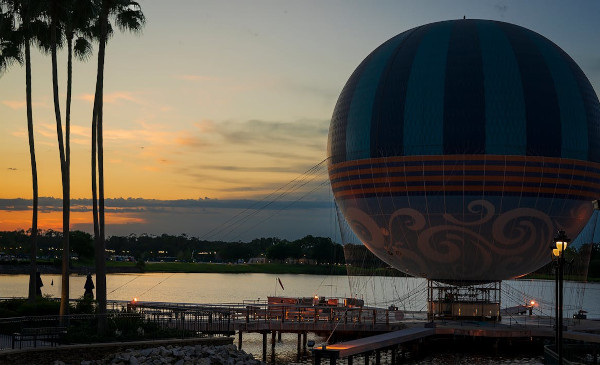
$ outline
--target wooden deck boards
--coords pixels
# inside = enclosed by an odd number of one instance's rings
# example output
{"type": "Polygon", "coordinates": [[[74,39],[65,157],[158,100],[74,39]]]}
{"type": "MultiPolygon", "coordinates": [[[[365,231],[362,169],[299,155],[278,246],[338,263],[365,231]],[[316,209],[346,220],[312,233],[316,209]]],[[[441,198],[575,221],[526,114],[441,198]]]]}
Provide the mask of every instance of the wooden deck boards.
{"type": "Polygon", "coordinates": [[[435,333],[435,329],[431,328],[408,328],[401,330],[368,337],[327,346],[325,350],[314,349],[315,352],[322,351],[337,352],[338,357],[345,357],[389,347],[405,342],[414,340],[430,336],[435,333]]]}
{"type": "MultiPolygon", "coordinates": [[[[336,359],[348,357],[380,350],[388,349],[403,343],[435,335],[450,335],[474,337],[509,338],[543,337],[550,338],[554,337],[554,330],[548,327],[544,328],[498,326],[490,327],[465,326],[462,324],[449,324],[435,328],[427,328],[415,327],[359,339],[316,348],[313,350],[316,358],[325,358],[336,359]]],[[[592,343],[600,343],[600,334],[576,331],[564,331],[564,339],[581,341],[592,343]]]]}

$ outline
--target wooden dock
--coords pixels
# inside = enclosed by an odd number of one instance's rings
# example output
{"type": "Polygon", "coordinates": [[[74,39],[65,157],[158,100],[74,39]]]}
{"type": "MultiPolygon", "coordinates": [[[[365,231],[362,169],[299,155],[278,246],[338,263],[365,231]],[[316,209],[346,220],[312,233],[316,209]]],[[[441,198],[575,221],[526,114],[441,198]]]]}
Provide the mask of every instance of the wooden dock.
{"type": "MultiPolygon", "coordinates": [[[[351,364],[354,356],[361,354],[367,354],[376,351],[379,355],[379,351],[387,349],[392,349],[403,343],[431,336],[435,334],[435,329],[431,328],[408,328],[401,330],[392,332],[368,337],[346,342],[328,345],[313,349],[315,360],[315,364],[320,364],[322,358],[329,358],[331,364],[335,364],[337,359],[344,358],[348,358],[351,364]]],[[[395,363],[395,358],[396,352],[392,350],[392,363],[395,363]]]]}
{"type": "MultiPolygon", "coordinates": [[[[395,363],[398,350],[401,346],[414,341],[425,339],[432,336],[461,337],[483,337],[499,339],[522,339],[545,338],[552,339],[555,335],[554,329],[550,326],[530,325],[520,325],[510,326],[501,324],[487,325],[456,321],[442,323],[439,327],[433,323],[428,323],[425,328],[414,327],[383,334],[363,338],[356,340],[320,346],[313,350],[316,365],[321,364],[321,359],[329,359],[329,365],[335,365],[339,359],[347,358],[349,365],[353,364],[354,357],[361,355],[365,357],[365,364],[368,364],[370,354],[375,354],[375,364],[379,365],[381,352],[386,351],[391,352],[392,363],[395,363]]],[[[592,344],[600,344],[600,333],[583,332],[585,326],[576,326],[575,329],[564,331],[564,339],[592,344]]],[[[600,321],[587,321],[595,331],[600,331],[600,321]]]]}
{"type": "Polygon", "coordinates": [[[307,336],[308,332],[326,335],[333,333],[361,337],[390,332],[403,328],[401,312],[386,309],[370,307],[348,307],[320,305],[274,304],[265,303],[221,304],[212,305],[200,304],[186,304],[147,302],[130,302],[126,304],[126,311],[139,313],[148,319],[169,328],[183,331],[212,334],[238,335],[238,348],[243,349],[243,333],[261,333],[263,340],[263,362],[267,357],[268,334],[271,334],[271,353],[273,353],[277,339],[281,339],[281,333],[294,333],[298,335],[297,345],[298,355],[307,354],[307,336]]]}
{"type": "MultiPolygon", "coordinates": [[[[353,336],[356,340],[331,344],[319,344],[312,349],[316,365],[326,358],[331,365],[344,357],[350,365],[356,357],[364,356],[366,365],[373,354],[377,365],[384,351],[391,352],[392,363],[396,362],[396,357],[419,352],[421,341],[426,346],[429,338],[490,338],[499,341],[518,339],[554,339],[554,319],[550,317],[519,315],[505,317],[502,322],[443,320],[428,323],[424,314],[421,318],[413,314],[411,319],[404,318],[401,312],[388,309],[368,307],[350,307],[319,305],[272,304],[254,301],[245,303],[221,304],[201,304],[124,301],[108,301],[113,312],[141,316],[161,327],[176,331],[181,338],[213,334],[238,337],[238,347],[242,349],[244,333],[260,333],[262,337],[262,360],[267,361],[269,337],[271,345],[271,355],[274,359],[275,344],[281,340],[281,333],[296,333],[298,356],[308,354],[307,333],[311,332],[328,336],[332,334],[353,336]]],[[[564,339],[576,342],[584,342],[593,346],[600,343],[600,321],[572,319],[566,323],[568,329],[564,331],[564,339]]]]}

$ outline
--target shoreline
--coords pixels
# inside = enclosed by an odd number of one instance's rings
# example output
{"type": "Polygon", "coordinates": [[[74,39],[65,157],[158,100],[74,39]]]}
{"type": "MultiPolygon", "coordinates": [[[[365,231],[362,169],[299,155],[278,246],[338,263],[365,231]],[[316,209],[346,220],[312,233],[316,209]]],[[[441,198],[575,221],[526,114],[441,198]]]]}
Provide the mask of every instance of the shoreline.
{"type": "MultiPolygon", "coordinates": [[[[115,262],[107,262],[106,270],[108,274],[129,273],[212,273],[235,274],[254,273],[277,274],[336,275],[344,276],[348,274],[347,266],[342,265],[322,265],[288,264],[269,263],[263,264],[231,264],[209,263],[146,263],[141,267],[135,263],[115,262]]],[[[404,276],[401,272],[387,268],[368,269],[352,267],[350,269],[351,275],[362,276],[404,276]]],[[[0,274],[11,275],[29,275],[29,263],[16,264],[12,263],[8,264],[0,263],[0,274]]],[[[37,263],[38,271],[43,274],[61,274],[61,267],[53,264],[37,263]]],[[[95,266],[76,264],[71,267],[71,273],[83,275],[90,273],[95,273],[95,266]]]]}
{"type": "MultiPolygon", "coordinates": [[[[143,264],[143,268],[132,262],[107,262],[106,270],[108,274],[143,273],[208,273],[231,274],[259,273],[270,274],[294,274],[317,275],[330,275],[343,276],[348,275],[348,268],[351,276],[375,276],[398,277],[408,276],[394,269],[388,268],[368,268],[347,267],[342,265],[322,265],[288,264],[269,263],[263,264],[236,264],[214,263],[186,263],[180,262],[158,263],[152,262],[143,264]]],[[[0,263],[0,275],[29,275],[29,263],[0,263]]],[[[38,263],[38,271],[42,274],[61,274],[61,267],[50,263],[38,263]]],[[[95,267],[91,265],[76,264],[71,267],[71,273],[77,275],[85,275],[89,273],[95,273],[95,267]]],[[[513,280],[529,280],[533,279],[544,280],[554,280],[555,277],[545,274],[532,273],[513,280]]],[[[600,282],[600,278],[587,278],[586,282],[600,282]]],[[[565,279],[572,281],[582,281],[577,278],[565,279]]]]}

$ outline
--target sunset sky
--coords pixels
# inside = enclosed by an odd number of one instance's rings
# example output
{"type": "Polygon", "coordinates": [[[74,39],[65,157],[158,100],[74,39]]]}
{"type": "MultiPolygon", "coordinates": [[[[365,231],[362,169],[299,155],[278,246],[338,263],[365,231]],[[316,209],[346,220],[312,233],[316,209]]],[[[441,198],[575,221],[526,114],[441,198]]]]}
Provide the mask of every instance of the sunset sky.
{"type": "MultiPolygon", "coordinates": [[[[148,23],[141,34],[116,34],[107,46],[104,106],[106,195],[108,199],[107,234],[152,233],[186,234],[216,239],[243,240],[266,236],[296,239],[308,234],[336,237],[335,211],[327,186],[324,165],[320,165],[308,184],[302,174],[325,159],[328,124],[339,93],[355,68],[373,49],[396,34],[425,23],[463,17],[499,20],[518,24],[546,36],[570,54],[587,75],[596,91],[600,91],[600,1],[583,1],[262,1],[140,0],[148,23]],[[259,215],[251,212],[278,197],[278,203],[266,206],[259,215]],[[249,218],[234,226],[236,216],[249,218]]],[[[15,65],[0,77],[0,231],[30,227],[31,177],[26,125],[24,68],[15,65]]],[[[72,228],[89,230],[91,218],[87,203],[91,196],[90,144],[92,104],[97,61],[95,53],[87,62],[74,64],[74,90],[72,120],[72,196],[75,200],[72,228]]],[[[32,60],[34,120],[40,197],[61,198],[59,159],[51,90],[50,57],[35,52],[32,60]]],[[[60,201],[45,198],[39,227],[61,229],[60,201]]],[[[61,99],[64,103],[66,72],[65,54],[60,54],[61,99]]]]}

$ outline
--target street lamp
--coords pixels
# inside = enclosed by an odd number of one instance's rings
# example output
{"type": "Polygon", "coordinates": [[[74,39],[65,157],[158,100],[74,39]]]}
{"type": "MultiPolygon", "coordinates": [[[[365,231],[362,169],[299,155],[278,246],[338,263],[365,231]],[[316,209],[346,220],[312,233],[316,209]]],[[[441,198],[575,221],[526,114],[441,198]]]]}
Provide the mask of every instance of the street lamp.
{"type": "Polygon", "coordinates": [[[556,316],[555,320],[556,336],[556,347],[558,355],[558,364],[563,365],[563,353],[562,349],[563,329],[563,284],[564,262],[565,262],[564,253],[570,240],[566,235],[564,231],[559,230],[557,234],[555,235],[554,240],[555,245],[551,247],[553,256],[556,261],[556,278],[555,282],[556,302],[555,308],[556,316]]]}

